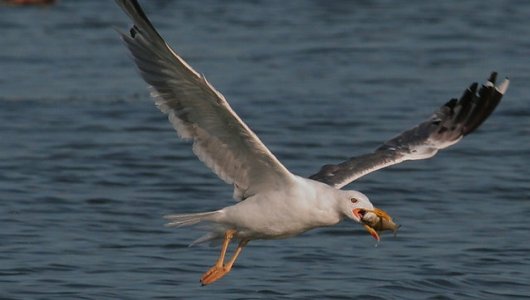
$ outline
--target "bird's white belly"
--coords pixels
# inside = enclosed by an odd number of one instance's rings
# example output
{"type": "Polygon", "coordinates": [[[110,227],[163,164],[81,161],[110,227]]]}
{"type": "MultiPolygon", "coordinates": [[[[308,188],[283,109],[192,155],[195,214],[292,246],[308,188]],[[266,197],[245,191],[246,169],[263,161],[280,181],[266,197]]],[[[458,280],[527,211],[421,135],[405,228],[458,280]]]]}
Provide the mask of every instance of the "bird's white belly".
{"type": "Polygon", "coordinates": [[[314,198],[316,194],[309,191],[295,193],[277,191],[269,194],[255,196],[247,199],[235,205],[223,209],[225,217],[223,223],[237,230],[239,238],[258,239],[278,239],[293,236],[314,228],[333,225],[339,222],[341,218],[327,203],[332,204],[331,200],[326,202],[325,195],[320,195],[319,199],[314,198]]]}

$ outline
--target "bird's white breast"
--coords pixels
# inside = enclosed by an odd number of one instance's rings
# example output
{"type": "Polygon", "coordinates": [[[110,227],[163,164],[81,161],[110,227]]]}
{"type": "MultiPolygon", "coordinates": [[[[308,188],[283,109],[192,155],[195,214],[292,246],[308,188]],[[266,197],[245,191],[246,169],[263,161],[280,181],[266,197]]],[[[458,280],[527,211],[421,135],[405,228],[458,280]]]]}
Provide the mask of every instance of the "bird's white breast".
{"type": "Polygon", "coordinates": [[[240,237],[255,239],[272,239],[289,237],[317,227],[334,225],[341,220],[341,215],[337,208],[334,189],[326,185],[297,176],[295,184],[287,188],[259,193],[235,205],[227,207],[222,210],[223,214],[219,222],[238,230],[240,237]]]}

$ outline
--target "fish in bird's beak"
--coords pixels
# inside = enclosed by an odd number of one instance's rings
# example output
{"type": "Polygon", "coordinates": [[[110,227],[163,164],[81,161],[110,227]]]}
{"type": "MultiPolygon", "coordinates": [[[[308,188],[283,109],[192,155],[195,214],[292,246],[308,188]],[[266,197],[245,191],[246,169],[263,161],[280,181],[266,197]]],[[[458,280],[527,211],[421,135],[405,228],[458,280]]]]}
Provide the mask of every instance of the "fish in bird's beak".
{"type": "Polygon", "coordinates": [[[372,210],[361,209],[357,208],[353,212],[356,217],[360,219],[360,221],[364,226],[367,231],[371,234],[373,238],[379,241],[380,239],[379,233],[385,231],[392,231],[395,235],[400,226],[392,221],[392,218],[384,211],[380,209],[376,208],[372,210]]]}

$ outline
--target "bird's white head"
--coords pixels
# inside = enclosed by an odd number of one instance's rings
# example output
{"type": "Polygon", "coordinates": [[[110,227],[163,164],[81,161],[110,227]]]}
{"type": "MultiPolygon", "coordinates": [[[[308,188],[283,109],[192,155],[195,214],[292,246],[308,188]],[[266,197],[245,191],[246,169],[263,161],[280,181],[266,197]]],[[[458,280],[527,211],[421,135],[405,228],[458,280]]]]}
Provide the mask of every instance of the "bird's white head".
{"type": "Polygon", "coordinates": [[[352,190],[341,190],[341,198],[340,205],[342,213],[347,217],[357,222],[361,223],[363,212],[367,211],[371,211],[375,208],[370,201],[367,196],[360,192],[352,190]]]}
{"type": "Polygon", "coordinates": [[[351,191],[341,191],[341,199],[340,204],[342,213],[347,217],[362,224],[365,228],[376,240],[380,240],[379,232],[384,231],[391,231],[396,232],[399,226],[393,222],[391,217],[384,211],[373,206],[367,196],[357,191],[349,190],[351,191]]]}

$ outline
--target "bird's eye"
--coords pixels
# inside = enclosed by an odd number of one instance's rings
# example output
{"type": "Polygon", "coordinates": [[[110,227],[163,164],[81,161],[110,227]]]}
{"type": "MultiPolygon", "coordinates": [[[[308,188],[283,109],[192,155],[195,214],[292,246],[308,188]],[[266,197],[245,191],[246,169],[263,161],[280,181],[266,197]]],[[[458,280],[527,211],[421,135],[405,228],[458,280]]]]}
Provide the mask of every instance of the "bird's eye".
{"type": "Polygon", "coordinates": [[[351,203],[357,203],[358,201],[358,199],[354,198],[352,198],[350,199],[351,203]]]}

